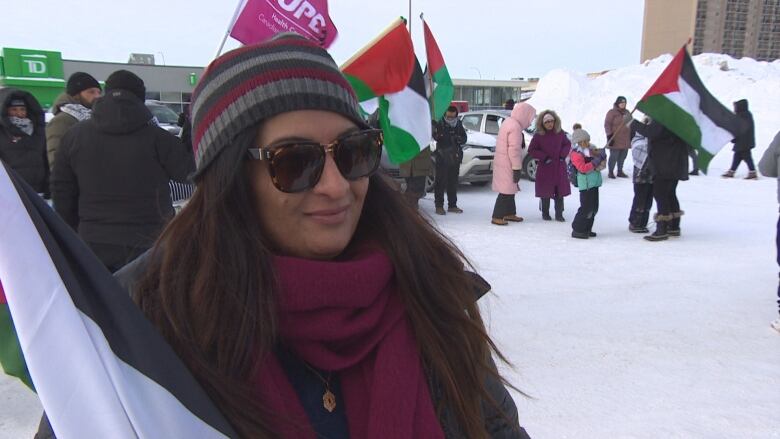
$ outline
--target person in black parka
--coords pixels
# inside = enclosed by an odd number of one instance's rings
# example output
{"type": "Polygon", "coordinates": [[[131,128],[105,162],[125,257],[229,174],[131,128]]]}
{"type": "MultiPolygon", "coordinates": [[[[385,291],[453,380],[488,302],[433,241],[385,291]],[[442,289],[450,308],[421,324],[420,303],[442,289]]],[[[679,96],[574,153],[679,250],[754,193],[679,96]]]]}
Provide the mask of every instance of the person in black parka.
{"type": "Polygon", "coordinates": [[[742,119],[746,128],[743,133],[732,140],[734,153],[731,167],[721,176],[725,178],[732,178],[742,160],[747,164],[749,171],[746,179],[757,179],[757,176],[753,159],[750,151],[755,147],[755,128],[752,114],[748,109],[748,101],[744,99],[738,101],[734,102],[734,110],[737,116],[742,119]]]}
{"type": "Polygon", "coordinates": [[[57,151],[52,180],[52,191],[55,209],[79,234],[112,273],[148,249],[166,223],[174,214],[168,182],[172,180],[183,182],[194,169],[194,158],[190,148],[183,144],[178,138],[152,123],[152,115],[144,104],[145,88],[142,80],[131,72],[121,70],[111,74],[106,82],[106,95],[95,102],[91,119],[78,123],[65,134],[57,151]]]}
{"type": "Polygon", "coordinates": [[[13,88],[2,88],[0,92],[0,159],[17,172],[36,192],[43,194],[44,198],[49,199],[49,167],[46,149],[45,122],[44,113],[38,101],[28,92],[13,88]]]}
{"type": "Polygon", "coordinates": [[[678,182],[688,180],[688,146],[686,142],[658,122],[653,120],[648,125],[634,120],[631,127],[648,139],[649,154],[648,158],[654,178],[653,183],[653,196],[658,210],[655,217],[656,229],[654,233],[643,238],[649,241],[658,241],[665,240],[671,236],[676,237],[680,236],[680,218],[684,213],[680,208],[676,192],[678,182]]]}

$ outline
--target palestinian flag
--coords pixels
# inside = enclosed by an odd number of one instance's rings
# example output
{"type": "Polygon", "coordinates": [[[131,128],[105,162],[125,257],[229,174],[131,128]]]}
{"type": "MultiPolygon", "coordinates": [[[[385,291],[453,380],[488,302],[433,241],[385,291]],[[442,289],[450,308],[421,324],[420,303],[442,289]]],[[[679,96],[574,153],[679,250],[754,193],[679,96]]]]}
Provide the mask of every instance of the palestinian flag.
{"type": "Polygon", "coordinates": [[[419,62],[415,59],[415,66],[407,85],[404,89],[396,93],[387,94],[379,98],[379,122],[384,134],[384,143],[390,160],[395,163],[403,163],[413,158],[423,149],[428,147],[432,136],[431,115],[428,101],[426,97],[424,77],[419,62]]]}
{"type": "Polygon", "coordinates": [[[81,240],[37,194],[13,172],[0,162],[0,278],[4,292],[0,297],[0,360],[5,371],[19,377],[36,391],[57,437],[64,438],[213,438],[238,437],[232,428],[188,370],[112,276],[81,240]]]}
{"type": "Polygon", "coordinates": [[[411,38],[407,29],[405,20],[400,17],[376,38],[350,58],[341,68],[357,95],[358,101],[362,102],[375,99],[384,94],[400,91],[407,85],[415,63],[415,57],[411,38]]]}
{"type": "Polygon", "coordinates": [[[663,72],[638,103],[637,108],[666,127],[687,143],[697,149],[699,165],[705,174],[709,163],[717,152],[745,129],[741,120],[732,112],[718,101],[704,86],[696,71],[691,58],[684,45],[663,72]]]}
{"type": "Polygon", "coordinates": [[[450,104],[454,95],[454,86],[439,48],[426,22],[423,21],[427,63],[427,71],[430,72],[432,85],[431,97],[432,107],[432,115],[434,120],[439,120],[444,114],[447,108],[450,104]]]}

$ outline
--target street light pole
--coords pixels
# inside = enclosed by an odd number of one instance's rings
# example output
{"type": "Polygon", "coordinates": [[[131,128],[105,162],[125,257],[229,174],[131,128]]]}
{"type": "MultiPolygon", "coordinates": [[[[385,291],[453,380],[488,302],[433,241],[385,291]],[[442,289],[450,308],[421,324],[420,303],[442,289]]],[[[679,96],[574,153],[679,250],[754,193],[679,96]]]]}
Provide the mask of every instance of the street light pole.
{"type": "Polygon", "coordinates": [[[473,66],[469,68],[476,70],[478,72],[479,78],[480,79],[482,79],[481,73],[479,69],[475,67],[473,67],[473,66]]]}
{"type": "Polygon", "coordinates": [[[160,54],[162,58],[163,64],[165,67],[166,63],[165,58],[163,52],[157,51],[159,52],[155,52],[159,54],[160,54]]]}

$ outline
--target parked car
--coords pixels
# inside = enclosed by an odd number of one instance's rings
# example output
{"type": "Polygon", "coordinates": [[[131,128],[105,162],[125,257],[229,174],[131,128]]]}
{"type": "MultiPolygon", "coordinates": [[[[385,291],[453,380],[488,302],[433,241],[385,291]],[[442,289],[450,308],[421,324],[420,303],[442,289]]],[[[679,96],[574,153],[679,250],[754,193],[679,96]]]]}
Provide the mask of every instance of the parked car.
{"type": "MultiPolygon", "coordinates": [[[[510,116],[511,111],[507,110],[481,110],[465,112],[459,115],[470,138],[473,133],[480,133],[492,137],[492,150],[495,151],[495,145],[498,132],[500,127],[504,120],[510,116]]],[[[536,159],[526,155],[523,164],[523,173],[529,180],[534,181],[538,164],[536,159]]],[[[534,132],[535,124],[533,124],[525,130],[525,140],[527,146],[529,144],[534,132]]]]}
{"type": "MultiPolygon", "coordinates": [[[[483,186],[492,180],[492,164],[495,148],[495,138],[483,133],[467,130],[467,141],[463,148],[463,156],[459,170],[459,183],[469,183],[476,186],[483,186]]],[[[405,187],[405,182],[400,176],[399,165],[391,162],[384,148],[383,148],[380,167],[383,171],[398,182],[403,191],[405,187]]],[[[435,175],[432,174],[426,180],[426,191],[432,191],[435,175]]],[[[436,141],[431,141],[430,145],[431,151],[436,151],[436,141]]],[[[435,156],[431,155],[434,162],[433,173],[435,174],[435,156]]]]}
{"type": "Polygon", "coordinates": [[[179,115],[169,107],[159,101],[151,100],[146,100],[145,104],[155,118],[157,119],[159,126],[174,135],[179,135],[181,130],[177,123],[178,123],[179,115]]]}

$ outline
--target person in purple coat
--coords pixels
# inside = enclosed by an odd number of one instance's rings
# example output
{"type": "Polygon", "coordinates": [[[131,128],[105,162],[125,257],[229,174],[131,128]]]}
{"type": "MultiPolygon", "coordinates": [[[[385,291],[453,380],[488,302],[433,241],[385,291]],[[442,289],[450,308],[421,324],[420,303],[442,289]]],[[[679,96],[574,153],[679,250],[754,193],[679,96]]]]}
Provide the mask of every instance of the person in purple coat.
{"type": "Polygon", "coordinates": [[[543,220],[552,220],[549,211],[551,198],[554,199],[555,219],[562,222],[566,221],[563,216],[564,206],[563,197],[570,195],[571,191],[567,173],[565,160],[571,149],[571,142],[561,128],[561,120],[553,110],[545,110],[537,118],[535,134],[532,139],[529,146],[529,154],[538,161],[538,165],[535,184],[536,197],[541,198],[541,208],[543,220]]]}

